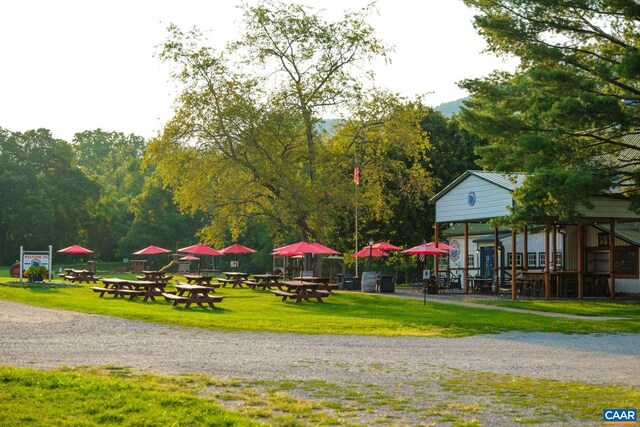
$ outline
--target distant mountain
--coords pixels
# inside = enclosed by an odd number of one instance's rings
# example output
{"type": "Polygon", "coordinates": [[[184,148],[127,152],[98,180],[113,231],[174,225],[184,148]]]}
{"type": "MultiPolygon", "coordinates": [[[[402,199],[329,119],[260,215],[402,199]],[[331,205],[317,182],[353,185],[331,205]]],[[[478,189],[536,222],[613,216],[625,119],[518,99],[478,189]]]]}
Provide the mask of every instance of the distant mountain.
{"type": "Polygon", "coordinates": [[[464,101],[468,99],[467,97],[456,100],[444,103],[443,103],[435,107],[434,106],[434,110],[441,112],[444,116],[450,117],[454,114],[458,114],[462,105],[464,101]]]}

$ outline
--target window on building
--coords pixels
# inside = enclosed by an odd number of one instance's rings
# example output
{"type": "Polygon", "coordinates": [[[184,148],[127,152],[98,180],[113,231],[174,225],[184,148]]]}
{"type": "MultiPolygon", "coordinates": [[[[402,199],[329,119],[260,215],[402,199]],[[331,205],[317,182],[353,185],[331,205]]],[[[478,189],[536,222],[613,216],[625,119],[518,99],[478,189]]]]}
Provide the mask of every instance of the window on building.
{"type": "Polygon", "coordinates": [[[601,232],[603,233],[598,233],[598,246],[609,246],[609,234],[607,233],[601,232]]]}
{"type": "MultiPolygon", "coordinates": [[[[523,263],[523,254],[521,253],[516,253],[516,267],[522,267],[523,263]]],[[[512,253],[507,253],[507,266],[510,267],[512,266],[512,253]]]]}
{"type": "Polygon", "coordinates": [[[445,270],[448,265],[448,259],[449,259],[448,255],[442,255],[438,256],[438,265],[440,269],[445,268],[445,270]]]}
{"type": "Polygon", "coordinates": [[[535,267],[538,265],[537,262],[537,253],[533,252],[534,253],[528,253],[527,255],[528,263],[528,267],[535,267]]]}
{"type": "Polygon", "coordinates": [[[538,255],[538,261],[539,259],[538,265],[542,267],[544,267],[546,262],[546,257],[545,252],[540,252],[538,255]]]}
{"type": "Polygon", "coordinates": [[[469,254],[467,258],[468,260],[468,264],[469,268],[475,268],[475,257],[473,254],[469,254]]]}
{"type": "Polygon", "coordinates": [[[563,252],[556,252],[556,267],[562,267],[563,265],[563,252]]]}

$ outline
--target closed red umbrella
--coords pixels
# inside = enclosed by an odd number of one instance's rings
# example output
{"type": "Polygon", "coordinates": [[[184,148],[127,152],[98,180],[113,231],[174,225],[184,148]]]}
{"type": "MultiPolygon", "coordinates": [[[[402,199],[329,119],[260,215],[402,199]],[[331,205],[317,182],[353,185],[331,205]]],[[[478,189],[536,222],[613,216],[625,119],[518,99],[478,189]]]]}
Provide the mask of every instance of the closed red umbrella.
{"type": "Polygon", "coordinates": [[[91,250],[77,245],[73,245],[66,248],[56,251],[59,253],[80,254],[91,254],[95,252],[91,250]]]}
{"type": "Polygon", "coordinates": [[[186,256],[179,258],[179,260],[186,261],[192,261],[199,260],[199,258],[191,255],[186,255],[186,256]]]}

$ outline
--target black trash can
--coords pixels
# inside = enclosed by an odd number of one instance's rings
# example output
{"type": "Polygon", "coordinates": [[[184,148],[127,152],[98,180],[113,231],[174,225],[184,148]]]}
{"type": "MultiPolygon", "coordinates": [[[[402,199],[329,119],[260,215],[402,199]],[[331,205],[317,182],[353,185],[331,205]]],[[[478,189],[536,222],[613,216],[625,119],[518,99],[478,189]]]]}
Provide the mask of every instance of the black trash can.
{"type": "Polygon", "coordinates": [[[343,278],[342,285],[342,289],[347,290],[360,290],[360,277],[353,277],[349,275],[345,275],[343,278]]]}
{"type": "Polygon", "coordinates": [[[395,293],[395,280],[394,276],[390,275],[381,275],[379,279],[379,292],[382,293],[395,293]]]}

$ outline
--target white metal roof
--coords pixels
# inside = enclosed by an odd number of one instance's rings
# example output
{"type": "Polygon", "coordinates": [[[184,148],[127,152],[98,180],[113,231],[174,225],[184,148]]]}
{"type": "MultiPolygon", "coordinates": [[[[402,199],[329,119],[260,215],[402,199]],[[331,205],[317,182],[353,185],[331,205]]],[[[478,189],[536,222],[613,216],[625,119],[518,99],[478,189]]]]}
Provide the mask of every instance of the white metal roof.
{"type": "Polygon", "coordinates": [[[512,191],[522,186],[524,180],[527,175],[524,173],[504,173],[488,171],[468,170],[448,185],[430,200],[432,204],[446,194],[460,183],[471,175],[473,175],[492,183],[507,190],[512,191]]]}

